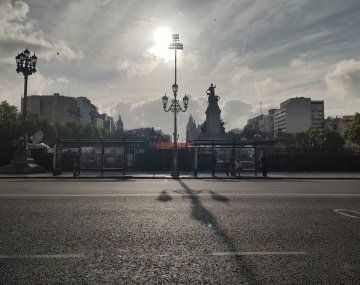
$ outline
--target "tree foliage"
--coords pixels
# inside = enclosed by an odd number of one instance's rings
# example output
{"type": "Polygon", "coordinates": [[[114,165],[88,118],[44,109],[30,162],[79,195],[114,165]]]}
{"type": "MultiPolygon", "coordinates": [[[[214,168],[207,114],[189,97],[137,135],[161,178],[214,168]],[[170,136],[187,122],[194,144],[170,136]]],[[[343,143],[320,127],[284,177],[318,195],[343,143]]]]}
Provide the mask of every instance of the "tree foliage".
{"type": "Polygon", "coordinates": [[[344,135],[345,139],[349,141],[350,142],[360,145],[360,113],[356,113],[354,117],[353,123],[347,128],[344,135]]]}
{"type": "Polygon", "coordinates": [[[12,146],[15,140],[21,135],[20,122],[20,115],[16,107],[11,105],[6,101],[0,102],[0,146],[7,147],[12,146]]]}
{"type": "MultiPolygon", "coordinates": [[[[42,131],[44,134],[43,142],[52,147],[57,137],[58,138],[79,138],[84,139],[107,138],[115,138],[121,135],[119,134],[113,134],[104,128],[98,128],[97,126],[90,124],[85,125],[78,122],[69,122],[64,125],[58,124],[52,125],[38,114],[28,113],[27,117],[26,130],[29,137],[38,131],[42,131]]],[[[14,145],[16,140],[21,136],[21,115],[17,108],[11,105],[8,102],[4,101],[0,105],[0,146],[6,147],[10,147],[14,145]]],[[[125,131],[121,136],[125,138],[143,138],[146,142],[165,141],[169,141],[171,140],[170,136],[164,133],[163,131],[152,128],[141,128],[125,131]]]]}
{"type": "Polygon", "coordinates": [[[279,143],[283,144],[289,148],[296,148],[305,150],[308,149],[321,149],[342,150],[345,142],[341,135],[331,130],[327,129],[322,130],[322,129],[311,128],[305,132],[299,132],[294,134],[282,133],[284,134],[279,134],[278,139],[279,143]]]}

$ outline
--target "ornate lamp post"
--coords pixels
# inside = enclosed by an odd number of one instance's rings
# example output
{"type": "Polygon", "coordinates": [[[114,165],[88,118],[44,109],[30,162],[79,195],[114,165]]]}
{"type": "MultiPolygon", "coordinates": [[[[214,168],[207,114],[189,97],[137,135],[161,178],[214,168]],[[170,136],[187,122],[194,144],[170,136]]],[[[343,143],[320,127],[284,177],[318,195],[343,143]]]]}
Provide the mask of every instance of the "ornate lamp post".
{"type": "Polygon", "coordinates": [[[177,83],[177,50],[183,50],[183,44],[179,43],[179,34],[172,34],[173,42],[169,45],[169,49],[174,49],[175,53],[175,81],[172,86],[172,90],[175,98],[171,100],[171,105],[167,108],[169,98],[165,94],[162,98],[163,108],[166,113],[170,111],[174,113],[174,122],[173,145],[173,158],[172,171],[171,175],[176,178],[179,176],[178,167],[177,141],[178,137],[177,130],[177,113],[181,111],[181,112],[185,112],[187,110],[189,99],[186,94],[183,98],[183,107],[181,106],[177,97],[178,86],[177,83]]]}
{"type": "Polygon", "coordinates": [[[16,68],[17,73],[22,73],[24,76],[24,95],[22,107],[22,135],[24,139],[24,146],[25,156],[26,158],[27,142],[26,120],[27,114],[27,90],[28,76],[36,72],[36,67],[37,59],[36,55],[30,56],[30,52],[27,48],[26,50],[22,52],[15,57],[17,66],[17,70],[16,68]]]}

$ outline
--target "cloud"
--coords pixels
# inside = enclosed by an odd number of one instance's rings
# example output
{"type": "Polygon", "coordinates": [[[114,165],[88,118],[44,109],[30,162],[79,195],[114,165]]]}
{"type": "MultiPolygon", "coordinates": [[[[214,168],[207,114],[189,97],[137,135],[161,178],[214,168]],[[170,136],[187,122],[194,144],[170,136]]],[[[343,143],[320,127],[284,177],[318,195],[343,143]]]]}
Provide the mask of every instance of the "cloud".
{"type": "MultiPolygon", "coordinates": [[[[152,127],[160,129],[169,134],[172,134],[173,130],[173,115],[171,112],[165,113],[162,107],[161,97],[138,103],[134,103],[127,101],[120,102],[114,107],[108,110],[109,115],[110,113],[115,119],[121,114],[125,129],[132,129],[142,127],[152,127]]],[[[198,124],[202,123],[204,119],[204,115],[205,110],[202,110],[203,103],[190,96],[190,102],[188,110],[184,113],[178,113],[178,128],[180,136],[180,140],[184,138],[186,131],[186,126],[189,114],[192,114],[198,124]]]]}
{"type": "MultiPolygon", "coordinates": [[[[169,134],[172,134],[173,130],[173,114],[170,112],[166,114],[162,108],[161,99],[157,98],[158,99],[151,99],[147,101],[135,104],[127,101],[120,102],[114,107],[108,110],[108,113],[112,115],[115,119],[121,114],[125,129],[130,129],[142,127],[153,127],[160,129],[169,134]]],[[[254,115],[251,105],[238,100],[229,100],[224,102],[221,106],[222,111],[221,116],[226,124],[225,126],[227,131],[233,128],[239,128],[243,127],[249,117],[254,115]]],[[[184,139],[186,134],[186,124],[191,113],[197,124],[202,124],[205,120],[205,112],[207,105],[205,98],[197,99],[190,96],[190,101],[188,110],[184,113],[178,113],[178,131],[180,135],[180,139],[184,139]]]]}
{"type": "Polygon", "coordinates": [[[252,105],[246,103],[239,100],[230,100],[226,101],[222,108],[222,116],[223,120],[226,124],[225,125],[227,131],[228,131],[235,128],[242,128],[246,123],[248,119],[254,116],[255,116],[255,114],[252,109],[252,105]]]}
{"type": "Polygon", "coordinates": [[[325,76],[325,81],[329,92],[337,96],[349,98],[353,98],[360,99],[360,61],[356,61],[353,59],[345,60],[340,62],[336,64],[334,70],[325,76]]]}
{"type": "Polygon", "coordinates": [[[51,42],[44,37],[41,29],[35,28],[32,22],[27,20],[27,16],[30,8],[29,5],[22,1],[17,1],[12,4],[10,0],[5,0],[0,3],[0,35],[1,55],[4,57],[9,57],[13,58],[15,52],[26,47],[36,51],[39,58],[44,58],[48,60],[57,55],[56,51],[59,51],[65,59],[74,59],[82,56],[81,52],[77,52],[70,48],[66,42],[62,40],[51,42]]]}
{"type": "Polygon", "coordinates": [[[127,60],[129,59],[118,60],[116,63],[116,69],[121,72],[125,73],[127,77],[144,77],[148,75],[155,70],[155,69],[159,63],[158,59],[154,56],[151,55],[147,53],[146,52],[141,60],[127,60]]]}
{"type": "MultiPolygon", "coordinates": [[[[125,0],[121,1],[101,0],[78,1],[0,0],[0,96],[19,106],[23,83],[16,75],[14,59],[15,53],[28,45],[31,50],[36,50],[39,57],[38,78],[30,77],[29,88],[34,91],[50,93],[67,90],[67,82],[58,78],[65,78],[70,81],[71,96],[86,96],[106,112],[118,103],[124,109],[125,123],[132,127],[154,124],[172,133],[171,114],[162,112],[160,99],[164,92],[170,93],[174,78],[173,52],[168,62],[158,54],[150,53],[155,45],[153,32],[168,27],[171,33],[178,33],[185,49],[179,54],[178,75],[179,93],[191,93],[192,97],[188,112],[181,115],[179,122],[186,124],[189,113],[193,113],[198,123],[203,123],[206,104],[205,91],[211,82],[216,83],[224,120],[228,120],[227,128],[240,126],[246,120],[245,116],[253,116],[241,103],[257,107],[262,100],[264,111],[291,97],[302,96],[322,100],[329,97],[330,92],[339,98],[346,93],[347,98],[355,98],[356,71],[341,69],[336,73],[336,65],[346,59],[359,60],[358,49],[360,44],[359,21],[360,4],[358,0],[338,1],[284,0],[264,1],[260,0],[218,1],[141,1],[125,0]],[[231,102],[238,105],[238,111],[231,109],[231,102]]],[[[350,113],[360,108],[354,103],[348,105],[331,98],[332,104],[338,108],[335,112],[350,113]]]]}

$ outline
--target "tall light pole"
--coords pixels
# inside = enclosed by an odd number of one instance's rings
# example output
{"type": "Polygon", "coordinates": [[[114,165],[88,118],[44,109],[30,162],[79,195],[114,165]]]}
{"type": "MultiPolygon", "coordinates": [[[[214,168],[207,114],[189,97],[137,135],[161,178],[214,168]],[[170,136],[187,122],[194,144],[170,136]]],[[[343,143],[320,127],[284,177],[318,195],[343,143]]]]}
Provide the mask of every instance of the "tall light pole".
{"type": "Polygon", "coordinates": [[[179,34],[173,34],[172,36],[173,42],[169,45],[169,49],[174,49],[175,57],[175,80],[173,86],[172,84],[172,89],[174,97],[171,101],[171,105],[167,108],[168,101],[168,97],[166,95],[162,97],[163,108],[166,113],[170,111],[174,113],[174,121],[173,144],[173,156],[172,171],[171,173],[172,177],[176,178],[179,176],[178,167],[177,138],[178,140],[177,127],[177,113],[181,111],[181,112],[185,112],[187,110],[189,99],[186,94],[183,98],[183,103],[184,107],[182,107],[177,99],[177,93],[178,89],[177,80],[177,50],[182,50],[184,45],[179,42],[179,34]]]}
{"type": "Polygon", "coordinates": [[[28,76],[36,72],[36,68],[37,58],[35,54],[31,57],[30,52],[27,47],[27,49],[19,54],[15,57],[17,66],[17,70],[16,68],[17,73],[22,73],[24,76],[24,95],[22,107],[22,134],[24,141],[24,152],[25,158],[27,157],[26,153],[27,147],[27,132],[26,128],[27,108],[27,90],[28,76]]]}

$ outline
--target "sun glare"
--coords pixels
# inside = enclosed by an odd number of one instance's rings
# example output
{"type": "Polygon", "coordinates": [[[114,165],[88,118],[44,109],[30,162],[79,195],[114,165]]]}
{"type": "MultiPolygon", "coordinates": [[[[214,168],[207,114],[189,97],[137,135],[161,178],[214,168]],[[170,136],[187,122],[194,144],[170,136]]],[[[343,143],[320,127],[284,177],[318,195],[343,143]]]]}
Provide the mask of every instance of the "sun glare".
{"type": "Polygon", "coordinates": [[[163,27],[156,30],[153,35],[153,39],[155,44],[150,50],[154,55],[166,61],[170,61],[173,57],[173,53],[168,48],[168,47],[172,40],[172,35],[169,28],[167,27],[163,27]]]}

